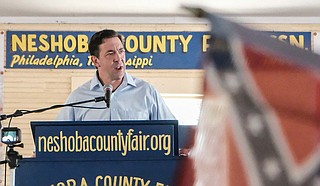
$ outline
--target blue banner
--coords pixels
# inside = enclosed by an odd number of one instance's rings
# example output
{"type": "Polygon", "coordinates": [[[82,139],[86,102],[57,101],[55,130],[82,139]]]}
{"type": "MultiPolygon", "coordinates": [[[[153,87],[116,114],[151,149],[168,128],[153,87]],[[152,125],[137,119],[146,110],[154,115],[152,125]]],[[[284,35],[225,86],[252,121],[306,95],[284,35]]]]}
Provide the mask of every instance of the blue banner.
{"type": "Polygon", "coordinates": [[[19,162],[19,166],[15,170],[15,186],[174,186],[178,183],[177,173],[185,171],[181,165],[187,159],[182,157],[175,157],[149,160],[151,159],[129,160],[115,160],[105,156],[105,160],[72,160],[68,161],[64,160],[51,160],[23,159],[19,162]]]}
{"type": "Polygon", "coordinates": [[[66,159],[64,158],[77,159],[105,159],[105,157],[112,158],[131,158],[172,157],[178,155],[178,122],[175,120],[143,121],[138,120],[136,121],[111,121],[79,122],[31,122],[37,158],[66,159]]]}
{"type": "MultiPolygon", "coordinates": [[[[5,68],[26,68],[49,69],[93,69],[95,68],[90,59],[88,48],[88,43],[94,32],[60,31],[7,31],[6,48],[6,63],[5,68]]],[[[205,32],[121,32],[125,37],[126,65],[128,69],[201,69],[200,62],[202,54],[206,52],[209,46],[209,42],[210,36],[205,32]]],[[[267,32],[270,36],[295,46],[309,50],[311,49],[311,32],[267,32]]]]}
{"type": "Polygon", "coordinates": [[[288,43],[293,46],[295,46],[306,50],[310,50],[311,52],[311,32],[276,32],[268,31],[270,32],[265,32],[270,35],[270,37],[277,39],[283,42],[288,43]]]}

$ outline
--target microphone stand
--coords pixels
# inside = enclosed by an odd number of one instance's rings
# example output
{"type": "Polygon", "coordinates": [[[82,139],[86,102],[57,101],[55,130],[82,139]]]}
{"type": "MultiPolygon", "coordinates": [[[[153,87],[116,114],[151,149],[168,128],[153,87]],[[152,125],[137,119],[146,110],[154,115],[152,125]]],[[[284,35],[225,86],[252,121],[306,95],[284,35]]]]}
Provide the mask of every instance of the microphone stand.
{"type": "MultiPolygon", "coordinates": [[[[49,107],[32,110],[16,110],[13,114],[5,115],[7,114],[0,115],[0,128],[2,128],[1,123],[1,121],[10,118],[22,116],[26,114],[35,113],[40,113],[49,110],[63,107],[72,106],[92,102],[96,102],[105,101],[105,97],[101,96],[102,97],[97,97],[93,99],[82,101],[65,104],[61,104],[53,105],[49,107]]],[[[23,143],[15,144],[17,145],[12,144],[8,145],[9,149],[6,153],[7,156],[5,160],[1,161],[0,160],[0,164],[6,164],[8,163],[10,168],[12,171],[10,176],[12,181],[11,182],[13,186],[14,184],[14,180],[13,176],[15,175],[14,169],[19,166],[18,165],[18,160],[22,159],[22,156],[16,151],[14,151],[14,147],[22,147],[23,149],[23,143]]]]}
{"type": "Polygon", "coordinates": [[[49,110],[64,107],[68,106],[72,106],[86,103],[91,102],[97,102],[104,101],[105,99],[105,97],[101,96],[103,97],[97,97],[93,99],[82,101],[65,104],[59,104],[44,108],[42,108],[34,110],[16,110],[13,114],[5,115],[6,114],[0,115],[0,121],[10,118],[17,117],[27,114],[32,113],[40,113],[49,110]]]}

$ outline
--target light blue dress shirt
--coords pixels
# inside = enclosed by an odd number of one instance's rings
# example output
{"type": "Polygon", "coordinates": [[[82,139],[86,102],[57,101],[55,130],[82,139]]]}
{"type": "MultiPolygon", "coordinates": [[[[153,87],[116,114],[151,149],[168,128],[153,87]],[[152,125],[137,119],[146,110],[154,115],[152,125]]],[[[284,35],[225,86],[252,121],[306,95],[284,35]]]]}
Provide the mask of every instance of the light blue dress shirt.
{"type": "MultiPolygon", "coordinates": [[[[63,107],[57,117],[57,120],[76,121],[114,120],[175,120],[175,118],[156,89],[151,85],[143,80],[134,77],[126,73],[121,84],[111,95],[111,101],[110,108],[106,108],[106,104],[104,101],[81,104],[81,106],[91,107],[93,108],[63,107]]],[[[104,96],[103,86],[98,79],[96,73],[93,78],[79,87],[70,94],[65,103],[71,103],[93,99],[99,97],[104,96]]]]}

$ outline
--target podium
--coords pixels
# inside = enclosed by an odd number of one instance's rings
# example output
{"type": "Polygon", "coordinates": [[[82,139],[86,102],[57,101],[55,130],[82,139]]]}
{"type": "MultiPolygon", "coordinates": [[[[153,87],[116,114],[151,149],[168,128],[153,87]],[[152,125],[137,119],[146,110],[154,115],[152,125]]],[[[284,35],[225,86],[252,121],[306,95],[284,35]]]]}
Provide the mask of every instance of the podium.
{"type": "Polygon", "coordinates": [[[36,158],[26,158],[19,161],[19,165],[15,171],[15,186],[41,185],[56,186],[74,186],[79,185],[83,186],[87,185],[98,186],[123,186],[140,185],[159,186],[176,185],[176,177],[177,173],[182,171],[181,163],[188,158],[179,156],[179,148],[185,148],[188,144],[188,139],[192,134],[192,130],[193,126],[179,126],[177,120],[160,120],[156,121],[137,120],[133,121],[109,121],[61,122],[57,121],[35,122],[31,122],[31,126],[33,135],[36,153],[36,158]]]}

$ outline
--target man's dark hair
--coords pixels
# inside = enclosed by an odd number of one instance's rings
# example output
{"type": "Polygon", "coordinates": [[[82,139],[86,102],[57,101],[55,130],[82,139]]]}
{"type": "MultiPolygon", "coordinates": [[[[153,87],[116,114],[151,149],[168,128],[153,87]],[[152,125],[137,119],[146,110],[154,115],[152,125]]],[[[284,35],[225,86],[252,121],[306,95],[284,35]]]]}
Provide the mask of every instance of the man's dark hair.
{"type": "Polygon", "coordinates": [[[90,55],[92,55],[98,57],[99,57],[99,45],[102,44],[103,39],[108,38],[118,37],[122,43],[124,43],[124,39],[123,35],[122,35],[117,32],[113,30],[106,29],[95,33],[91,38],[89,44],[89,49],[90,55]]]}

